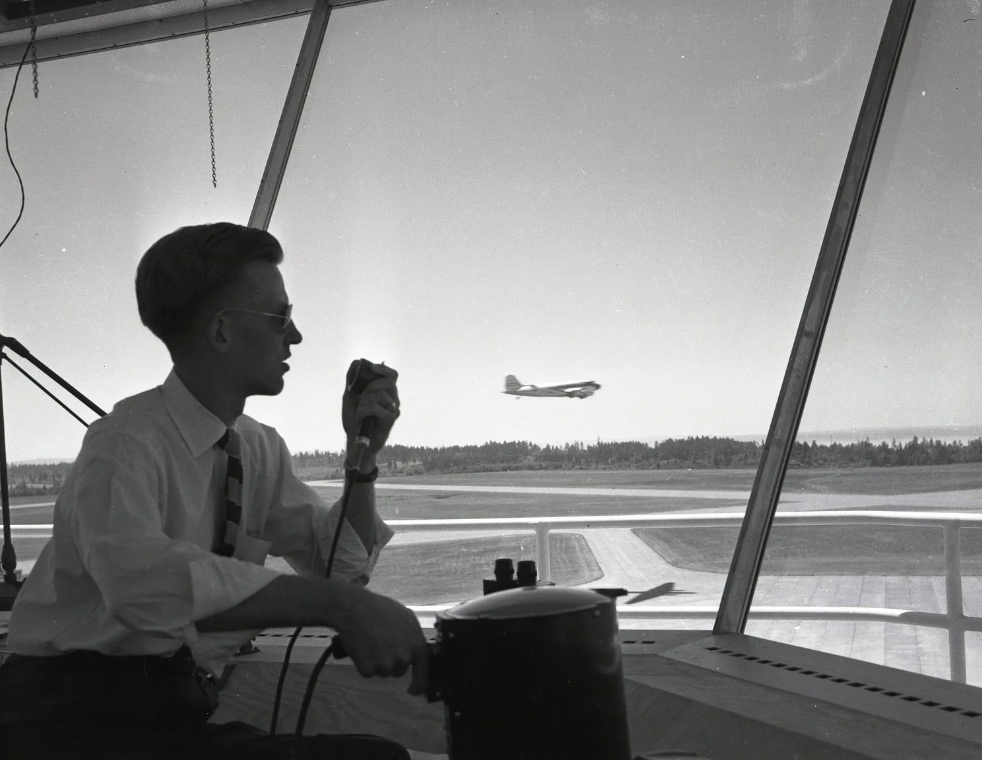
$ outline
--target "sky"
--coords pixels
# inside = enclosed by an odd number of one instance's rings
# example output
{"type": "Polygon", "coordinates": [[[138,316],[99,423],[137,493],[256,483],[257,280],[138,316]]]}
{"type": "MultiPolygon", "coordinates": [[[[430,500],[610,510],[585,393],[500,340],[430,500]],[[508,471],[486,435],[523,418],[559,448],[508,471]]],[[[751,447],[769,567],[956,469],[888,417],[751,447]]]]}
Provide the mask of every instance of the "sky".
{"type": "MultiPolygon", "coordinates": [[[[296,347],[283,394],[249,400],[246,412],[278,428],[293,451],[342,448],[339,403],[347,364],[361,355],[399,369],[402,412],[392,443],[433,446],[525,439],[538,444],[765,433],[770,423],[886,14],[888,0],[696,2],[498,0],[468,3],[389,0],[334,11],[270,228],[285,247],[283,274],[304,341],[296,347]],[[517,399],[501,393],[506,373],[537,385],[594,380],[603,387],[589,400],[517,399]]],[[[25,216],[0,253],[0,333],[10,335],[103,408],[163,381],[171,365],[164,349],[138,321],[132,280],[139,257],[157,238],[183,224],[248,220],[306,24],[303,17],[211,35],[218,187],[212,188],[203,36],[40,64],[40,99],[32,98],[29,69],[21,75],[10,118],[10,148],[27,188],[25,216]]],[[[982,397],[975,389],[982,324],[978,283],[982,268],[982,45],[978,1],[922,4],[898,74],[801,430],[980,424],[982,397]]],[[[8,460],[74,457],[85,430],[7,365],[2,377],[8,460]]],[[[0,164],[0,229],[12,224],[21,197],[13,170],[0,164]]],[[[0,70],[0,94],[8,98],[15,71],[0,70]]]]}

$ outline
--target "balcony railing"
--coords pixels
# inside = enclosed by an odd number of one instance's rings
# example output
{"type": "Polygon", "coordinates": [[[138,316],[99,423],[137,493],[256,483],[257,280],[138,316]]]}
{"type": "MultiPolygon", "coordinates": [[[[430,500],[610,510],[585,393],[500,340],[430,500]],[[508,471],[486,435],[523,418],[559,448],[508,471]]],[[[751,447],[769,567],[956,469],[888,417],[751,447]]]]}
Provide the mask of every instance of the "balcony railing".
{"type": "MultiPolygon", "coordinates": [[[[948,632],[950,679],[964,684],[966,677],[965,631],[982,632],[982,618],[965,614],[962,587],[960,533],[962,527],[982,528],[982,515],[932,512],[855,511],[820,511],[777,513],[773,524],[777,526],[884,525],[920,527],[939,527],[943,530],[945,565],[946,609],[944,613],[869,607],[752,606],[750,617],[755,620],[778,619],[896,623],[944,629],[948,632]]],[[[744,519],[744,513],[716,513],[693,515],[670,514],[618,516],[494,518],[478,519],[395,520],[387,521],[397,532],[479,530],[512,531],[521,530],[534,531],[536,538],[536,555],[540,578],[551,581],[550,531],[561,529],[580,531],[601,528],[646,528],[739,527],[744,519]]],[[[623,616],[635,619],[715,619],[719,609],[715,606],[664,605],[655,607],[634,607],[623,616]]],[[[433,614],[454,605],[412,606],[418,614],[433,614]]]]}
{"type": "MultiPolygon", "coordinates": [[[[948,633],[950,680],[966,683],[965,632],[982,632],[982,617],[966,615],[964,609],[961,565],[960,532],[961,528],[982,528],[982,515],[933,512],[856,511],[816,511],[777,513],[773,525],[780,526],[882,525],[941,528],[943,532],[945,565],[946,611],[942,613],[873,607],[753,606],[751,613],[753,619],[807,620],[894,623],[944,629],[948,633]]],[[[537,566],[541,580],[552,579],[549,533],[554,530],[581,531],[606,528],[647,528],[740,527],[745,514],[734,512],[695,515],[663,514],[615,516],[386,520],[397,532],[482,530],[493,531],[527,531],[535,533],[537,566]]],[[[714,606],[665,605],[633,608],[623,616],[635,619],[715,619],[718,609],[714,606]]],[[[11,527],[17,534],[50,535],[51,525],[20,525],[11,527]]],[[[455,605],[411,605],[417,615],[432,615],[455,605]]]]}

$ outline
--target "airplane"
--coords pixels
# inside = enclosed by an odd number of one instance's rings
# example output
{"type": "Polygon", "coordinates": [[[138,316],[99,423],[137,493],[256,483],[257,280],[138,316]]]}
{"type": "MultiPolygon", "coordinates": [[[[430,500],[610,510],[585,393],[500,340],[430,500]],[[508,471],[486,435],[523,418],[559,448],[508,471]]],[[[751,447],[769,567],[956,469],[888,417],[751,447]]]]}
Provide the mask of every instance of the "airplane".
{"type": "Polygon", "coordinates": [[[522,385],[514,375],[507,375],[505,381],[505,389],[503,393],[517,396],[542,397],[587,398],[600,389],[600,385],[593,381],[586,382],[540,387],[533,385],[522,385]]]}

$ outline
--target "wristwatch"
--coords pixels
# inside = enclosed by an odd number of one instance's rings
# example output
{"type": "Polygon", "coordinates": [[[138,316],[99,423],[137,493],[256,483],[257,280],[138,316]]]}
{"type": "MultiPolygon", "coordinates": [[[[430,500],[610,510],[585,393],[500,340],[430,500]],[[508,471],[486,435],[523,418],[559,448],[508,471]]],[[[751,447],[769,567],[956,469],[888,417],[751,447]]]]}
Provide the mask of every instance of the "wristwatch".
{"type": "Polygon", "coordinates": [[[345,465],[346,479],[352,479],[354,483],[370,483],[375,481],[380,473],[376,465],[369,473],[363,473],[359,470],[352,467],[346,460],[345,465]]]}

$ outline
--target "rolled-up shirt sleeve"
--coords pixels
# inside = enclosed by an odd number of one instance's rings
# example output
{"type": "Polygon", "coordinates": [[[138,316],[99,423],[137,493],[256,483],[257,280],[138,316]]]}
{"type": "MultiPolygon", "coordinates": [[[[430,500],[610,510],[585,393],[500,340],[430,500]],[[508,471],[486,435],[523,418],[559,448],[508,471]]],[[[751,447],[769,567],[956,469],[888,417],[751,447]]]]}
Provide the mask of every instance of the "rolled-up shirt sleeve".
{"type": "MultiPolygon", "coordinates": [[[[341,498],[330,507],[314,489],[299,479],[293,471],[292,460],[286,446],[281,441],[278,463],[282,477],[279,487],[279,498],[270,510],[263,533],[265,538],[271,542],[270,554],[284,558],[298,574],[321,577],[325,574],[341,511],[341,498]]],[[[331,571],[331,578],[367,584],[381,551],[394,535],[394,531],[375,513],[374,518],[375,535],[371,551],[366,548],[358,534],[346,519],[342,525],[331,571]]]]}
{"type": "Polygon", "coordinates": [[[148,445],[133,438],[118,435],[108,446],[102,445],[84,464],[76,484],[77,502],[86,508],[73,511],[72,528],[82,564],[94,580],[104,600],[108,614],[127,629],[183,638],[195,620],[229,609],[255,593],[280,575],[274,570],[220,557],[190,541],[167,536],[160,478],[161,469],[148,445]]]}

